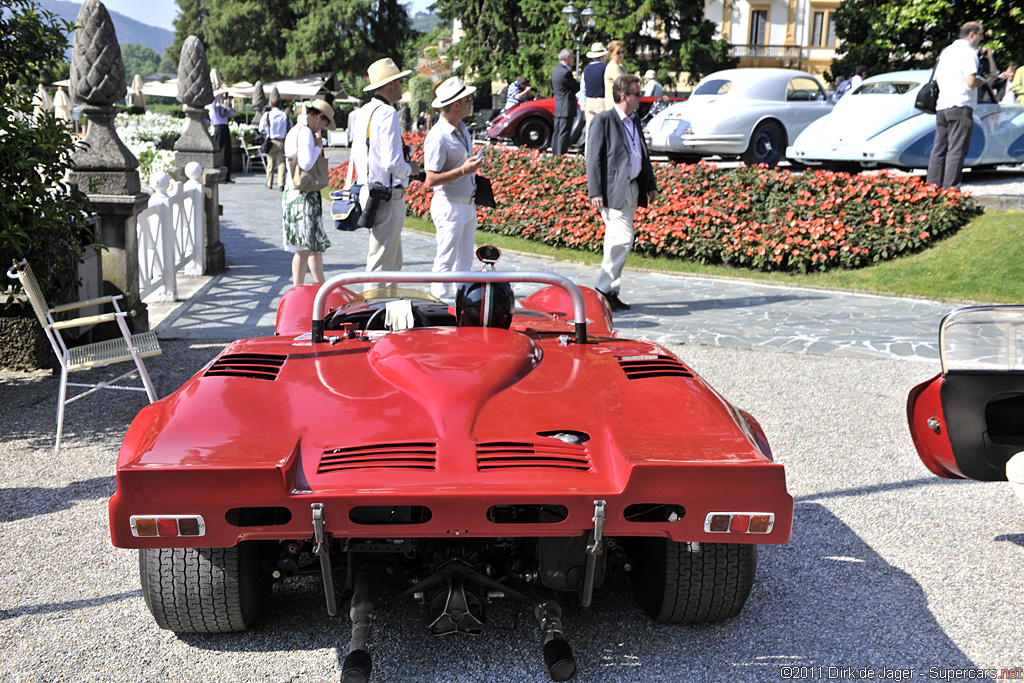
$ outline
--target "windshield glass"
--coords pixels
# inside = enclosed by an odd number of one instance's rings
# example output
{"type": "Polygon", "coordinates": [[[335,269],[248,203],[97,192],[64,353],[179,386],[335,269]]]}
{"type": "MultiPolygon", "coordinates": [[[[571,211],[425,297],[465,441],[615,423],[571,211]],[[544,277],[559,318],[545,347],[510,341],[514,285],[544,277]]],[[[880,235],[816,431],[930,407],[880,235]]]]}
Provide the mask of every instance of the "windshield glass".
{"type": "Polygon", "coordinates": [[[920,82],[908,81],[876,81],[878,82],[865,83],[861,85],[854,91],[853,95],[878,94],[904,94],[910,90],[920,85],[920,82]]]}
{"type": "Polygon", "coordinates": [[[732,87],[732,81],[727,79],[711,79],[700,83],[692,95],[723,95],[729,92],[732,87]]]}
{"type": "Polygon", "coordinates": [[[427,292],[413,289],[396,287],[383,287],[366,291],[357,296],[345,305],[350,306],[360,303],[377,301],[378,302],[401,299],[441,303],[441,301],[427,292]]]}

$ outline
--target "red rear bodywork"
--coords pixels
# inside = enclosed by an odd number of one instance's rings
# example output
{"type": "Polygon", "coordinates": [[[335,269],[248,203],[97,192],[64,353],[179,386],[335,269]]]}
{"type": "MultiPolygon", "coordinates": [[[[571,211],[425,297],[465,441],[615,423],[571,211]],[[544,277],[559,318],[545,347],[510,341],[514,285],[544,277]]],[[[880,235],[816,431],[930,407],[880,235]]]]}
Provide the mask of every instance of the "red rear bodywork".
{"type": "MultiPolygon", "coordinates": [[[[324,504],[324,530],[336,538],[415,537],[448,538],[579,536],[594,528],[595,500],[606,500],[605,536],[659,536],[676,540],[741,543],[785,543],[791,535],[793,502],[786,490],[784,466],[773,462],[760,427],[665,349],[655,344],[614,338],[608,306],[594,290],[585,290],[590,336],[584,345],[571,338],[572,302],[556,288],[544,288],[524,300],[510,330],[438,326],[359,336],[328,332],[323,344],[309,340],[309,310],[317,285],[293,289],[280,304],[277,336],[235,342],[173,394],[143,409],[127,432],[117,462],[117,491],[109,504],[113,544],[125,548],[230,547],[243,540],[305,538],[311,534],[311,503],[324,504]],[[132,536],[132,515],[202,515],[205,534],[196,538],[132,536]],[[765,534],[721,534],[705,530],[707,516],[719,510],[774,514],[774,526],[765,534]],[[568,510],[565,520],[555,523],[493,521],[493,506],[560,505],[568,510]],[[364,506],[419,506],[428,510],[417,523],[380,526],[360,518],[357,510],[364,506]],[[627,521],[627,507],[648,504],[678,504],[686,513],[674,521],[627,521]],[[256,522],[239,522],[239,510],[263,510],[256,522]],[[556,435],[567,432],[585,435],[583,443],[566,443],[556,435]]],[[[354,295],[346,290],[332,294],[331,307],[347,302],[354,295]]]]}

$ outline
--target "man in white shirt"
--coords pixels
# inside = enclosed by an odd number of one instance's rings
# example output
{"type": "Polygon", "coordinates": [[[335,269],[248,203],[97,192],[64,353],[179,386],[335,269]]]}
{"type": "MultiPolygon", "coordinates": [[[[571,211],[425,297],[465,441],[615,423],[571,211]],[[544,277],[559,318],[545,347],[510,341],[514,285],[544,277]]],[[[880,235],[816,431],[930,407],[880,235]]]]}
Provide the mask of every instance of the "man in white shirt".
{"type": "MultiPolygon", "coordinates": [[[[941,187],[960,187],[963,165],[969,148],[973,124],[973,111],[977,104],[977,88],[986,80],[979,76],[979,60],[977,51],[983,38],[984,30],[979,22],[967,22],[961,27],[960,38],[942,51],[933,76],[939,88],[936,110],[936,132],[927,174],[927,181],[941,187]]],[[[985,51],[990,59],[990,51],[985,51]]]]}
{"type": "Polygon", "coordinates": [[[391,58],[384,58],[372,64],[368,70],[369,85],[364,88],[364,92],[373,92],[373,98],[360,109],[356,122],[352,144],[351,163],[355,164],[356,182],[362,186],[360,201],[365,213],[373,184],[375,193],[390,191],[391,198],[379,200],[370,234],[366,271],[400,271],[403,264],[401,234],[406,213],[405,209],[404,192],[412,176],[419,174],[419,165],[405,159],[398,114],[392,105],[402,98],[403,80],[411,71],[400,71],[391,58]]]}
{"type": "Polygon", "coordinates": [[[271,100],[270,109],[262,115],[259,125],[259,131],[270,139],[270,147],[265,156],[266,184],[267,189],[273,189],[275,176],[277,176],[277,184],[280,190],[284,190],[286,179],[286,167],[284,159],[284,143],[286,136],[292,125],[291,121],[282,109],[280,99],[276,98],[271,100]]]}
{"type": "MultiPolygon", "coordinates": [[[[473,155],[472,138],[463,120],[472,114],[474,86],[465,86],[458,77],[450,77],[437,88],[436,97],[431,106],[442,111],[441,115],[424,140],[424,166],[426,173],[426,185],[433,189],[430,210],[436,230],[437,250],[433,268],[434,272],[468,271],[472,268],[477,220],[475,200],[476,172],[483,164],[482,158],[473,155]]],[[[440,299],[452,298],[452,283],[432,283],[431,292],[440,299]]]]}

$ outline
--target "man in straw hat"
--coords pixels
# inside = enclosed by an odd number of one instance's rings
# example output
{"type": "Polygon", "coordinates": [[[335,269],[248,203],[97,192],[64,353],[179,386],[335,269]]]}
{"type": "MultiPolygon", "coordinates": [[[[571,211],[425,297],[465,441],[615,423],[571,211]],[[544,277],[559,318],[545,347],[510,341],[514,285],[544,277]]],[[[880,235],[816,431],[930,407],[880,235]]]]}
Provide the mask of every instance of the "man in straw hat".
{"type": "Polygon", "coordinates": [[[595,115],[605,110],[605,95],[604,74],[608,52],[604,45],[599,42],[594,42],[586,55],[592,61],[582,70],[583,86],[586,99],[584,108],[588,130],[591,121],[595,115]]]}
{"type": "MultiPolygon", "coordinates": [[[[474,197],[476,186],[475,172],[483,165],[483,158],[473,155],[472,138],[463,120],[472,114],[473,102],[471,98],[477,87],[464,85],[458,77],[452,77],[443,82],[437,89],[432,108],[441,110],[441,115],[426,137],[424,143],[424,165],[426,172],[426,185],[434,190],[431,202],[431,216],[436,228],[437,250],[433,268],[434,272],[468,271],[472,268],[477,217],[474,197]]],[[[432,293],[439,298],[447,299],[452,297],[452,285],[448,283],[431,283],[432,293]]]]}
{"type": "Polygon", "coordinates": [[[390,57],[373,62],[368,71],[369,84],[364,88],[364,92],[372,92],[372,99],[360,109],[355,122],[352,144],[351,162],[355,165],[356,180],[362,187],[360,200],[365,212],[370,194],[370,185],[390,189],[391,199],[379,201],[373,224],[370,230],[367,271],[400,270],[403,264],[401,234],[405,216],[404,191],[411,177],[419,173],[419,164],[405,160],[398,113],[392,106],[402,98],[403,79],[411,70],[401,71],[390,57]]]}

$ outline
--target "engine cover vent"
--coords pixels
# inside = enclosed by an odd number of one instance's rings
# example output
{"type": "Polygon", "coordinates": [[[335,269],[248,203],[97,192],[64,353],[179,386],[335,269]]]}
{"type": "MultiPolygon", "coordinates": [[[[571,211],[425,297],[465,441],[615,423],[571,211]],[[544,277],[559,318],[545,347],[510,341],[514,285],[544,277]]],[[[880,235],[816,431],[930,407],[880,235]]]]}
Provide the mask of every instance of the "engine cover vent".
{"type": "Polygon", "coordinates": [[[276,379],[287,357],[283,355],[269,354],[230,354],[219,357],[203,376],[217,376],[240,377],[268,380],[272,381],[276,379]]]}
{"type": "Polygon", "coordinates": [[[498,469],[532,468],[536,467],[566,469],[582,471],[591,471],[592,465],[587,448],[581,444],[564,443],[556,438],[533,442],[514,442],[510,441],[482,442],[477,443],[477,465],[479,471],[498,469]]]}
{"type": "Polygon", "coordinates": [[[436,470],[436,442],[408,442],[404,443],[376,444],[363,446],[345,447],[325,450],[318,467],[318,474],[349,470],[369,469],[374,468],[436,470]]]}
{"type": "Polygon", "coordinates": [[[616,358],[629,380],[663,377],[678,377],[693,378],[694,376],[691,370],[674,357],[663,355],[652,355],[623,356],[616,358]]]}

